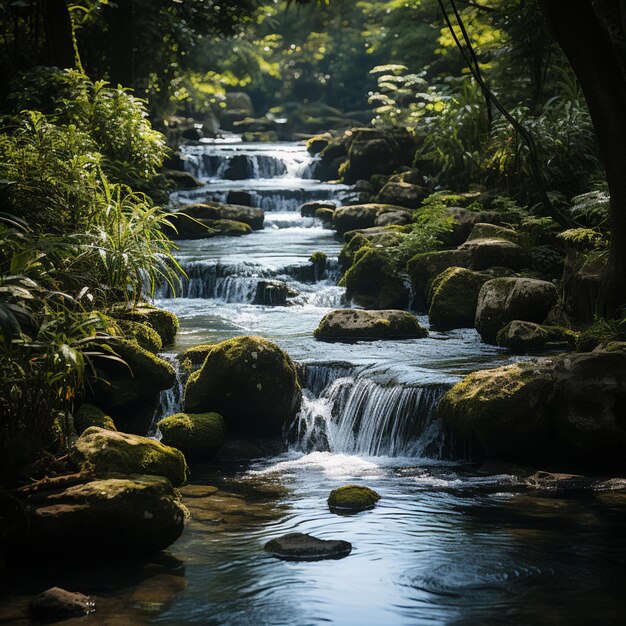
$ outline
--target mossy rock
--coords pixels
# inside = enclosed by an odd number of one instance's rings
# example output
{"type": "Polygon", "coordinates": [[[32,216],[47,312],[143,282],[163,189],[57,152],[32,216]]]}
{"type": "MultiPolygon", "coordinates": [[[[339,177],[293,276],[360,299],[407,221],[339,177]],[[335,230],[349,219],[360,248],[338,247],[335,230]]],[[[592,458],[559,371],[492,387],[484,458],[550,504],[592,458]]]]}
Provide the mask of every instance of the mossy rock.
{"type": "Polygon", "coordinates": [[[417,209],[421,204],[428,194],[428,191],[420,185],[416,184],[411,184],[407,182],[391,180],[385,184],[376,197],[377,202],[401,206],[410,209],[417,209]]]}
{"type": "Polygon", "coordinates": [[[179,355],[179,360],[184,370],[188,371],[192,371],[199,368],[204,362],[209,353],[216,344],[201,344],[190,348],[189,348],[179,355]]]}
{"type": "Polygon", "coordinates": [[[452,387],[442,398],[438,407],[438,413],[461,451],[468,451],[476,459],[492,458],[517,462],[528,462],[545,457],[549,447],[547,443],[551,428],[552,413],[551,402],[555,392],[555,384],[552,373],[548,368],[538,366],[532,363],[522,363],[494,369],[474,372],[452,387]]]}
{"type": "Polygon", "coordinates": [[[409,292],[401,278],[397,276],[391,263],[386,255],[380,250],[376,248],[363,248],[355,255],[353,264],[343,277],[342,282],[345,286],[347,298],[368,309],[406,309],[409,303],[409,292]]]}
{"type": "Polygon", "coordinates": [[[296,366],[286,353],[270,341],[259,337],[243,336],[218,343],[211,347],[201,369],[191,374],[186,385],[185,394],[185,411],[195,413],[214,411],[223,414],[229,433],[246,436],[258,436],[281,437],[284,422],[293,417],[299,408],[301,400],[301,390],[298,383],[296,366]]]}
{"type": "Polygon", "coordinates": [[[348,231],[353,230],[370,228],[375,226],[376,218],[384,212],[402,210],[402,207],[391,205],[376,203],[354,205],[337,208],[334,212],[332,218],[332,225],[338,234],[342,235],[348,231]]]}
{"type": "Polygon", "coordinates": [[[450,267],[436,277],[432,284],[429,299],[430,303],[429,312],[430,323],[435,328],[443,330],[458,328],[473,328],[479,294],[483,284],[493,277],[461,267],[450,267]]]}
{"type": "Polygon", "coordinates": [[[173,342],[179,327],[179,323],[178,319],[174,313],[145,304],[141,304],[133,308],[116,308],[111,313],[112,317],[122,320],[127,320],[146,324],[156,331],[161,339],[163,347],[169,345],[173,342]]]}
{"type": "Polygon", "coordinates": [[[175,189],[192,189],[202,187],[203,183],[189,173],[184,171],[170,170],[165,170],[161,173],[167,180],[170,185],[175,189]]]}
{"type": "Polygon", "coordinates": [[[383,340],[395,340],[421,338],[426,337],[428,333],[426,329],[422,328],[416,318],[410,312],[395,310],[385,310],[373,311],[354,309],[339,309],[326,314],[315,330],[314,335],[316,339],[328,342],[345,342],[383,340]]]}
{"type": "Polygon", "coordinates": [[[142,348],[154,354],[159,353],[162,349],[163,345],[160,335],[147,323],[128,320],[119,320],[119,325],[122,332],[127,339],[135,340],[142,348]]]}
{"type": "Polygon", "coordinates": [[[377,492],[368,487],[356,485],[347,485],[334,490],[330,494],[327,501],[331,511],[340,512],[348,512],[352,513],[374,508],[381,497],[377,492]]]}
{"type": "Polygon", "coordinates": [[[479,223],[475,223],[466,241],[490,239],[505,240],[518,245],[523,246],[527,243],[527,239],[523,234],[519,233],[512,229],[490,223],[479,223]]]}
{"type": "Polygon", "coordinates": [[[112,418],[99,408],[90,404],[83,404],[74,415],[74,424],[77,435],[82,434],[85,430],[93,426],[112,431],[118,431],[112,418]]]}
{"type": "Polygon", "coordinates": [[[216,413],[191,414],[179,413],[165,418],[158,423],[158,427],[162,435],[161,443],[180,450],[188,460],[208,460],[212,458],[223,443],[225,435],[224,417],[216,413]]]}
{"type": "Polygon", "coordinates": [[[188,470],[185,458],[181,451],[145,437],[102,429],[97,427],[89,427],[78,439],[70,450],[70,458],[82,470],[92,470],[99,477],[121,474],[145,474],[165,477],[175,486],[179,486],[187,482],[188,470]]]}
{"type": "Polygon", "coordinates": [[[546,318],[550,310],[558,302],[558,293],[554,285],[546,281],[527,278],[502,277],[489,280],[482,286],[479,295],[475,321],[475,326],[484,341],[490,343],[496,343],[497,333],[511,321],[518,320],[541,324],[546,318]]]}
{"type": "Polygon", "coordinates": [[[524,354],[538,352],[547,348],[556,347],[563,349],[572,349],[576,346],[577,333],[563,327],[543,325],[519,320],[514,320],[498,332],[496,339],[497,345],[510,349],[513,353],[524,354]]]}
{"type": "Polygon", "coordinates": [[[476,239],[469,240],[460,246],[459,250],[468,252],[470,259],[469,268],[479,271],[494,267],[502,267],[517,271],[530,267],[532,263],[531,257],[528,250],[517,244],[507,240],[501,239],[476,239]]]}

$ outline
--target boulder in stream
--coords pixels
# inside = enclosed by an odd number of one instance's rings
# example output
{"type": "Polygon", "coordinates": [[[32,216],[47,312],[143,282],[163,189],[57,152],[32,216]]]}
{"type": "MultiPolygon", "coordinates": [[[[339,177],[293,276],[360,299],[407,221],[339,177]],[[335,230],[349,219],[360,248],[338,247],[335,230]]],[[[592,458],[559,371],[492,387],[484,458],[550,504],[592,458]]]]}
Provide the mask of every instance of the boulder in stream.
{"type": "Polygon", "coordinates": [[[70,450],[70,458],[81,470],[94,472],[96,476],[103,477],[119,474],[141,474],[165,477],[175,486],[179,486],[187,482],[188,470],[185,458],[181,451],[149,438],[131,434],[111,431],[96,427],[90,427],[78,438],[70,450]]]}
{"type": "Polygon", "coordinates": [[[224,419],[221,415],[214,413],[191,414],[187,413],[178,413],[164,418],[157,424],[162,436],[161,443],[181,451],[189,461],[203,460],[210,460],[216,453],[224,441],[225,433],[224,419]]]}
{"type": "MultiPolygon", "coordinates": [[[[207,220],[211,221],[220,220],[228,220],[240,222],[248,225],[254,230],[259,230],[263,228],[264,220],[264,212],[262,209],[240,204],[213,202],[206,202],[186,206],[180,209],[176,214],[184,214],[201,221],[207,220]]],[[[182,220],[178,220],[177,227],[182,220]]]]}
{"type": "Polygon", "coordinates": [[[385,212],[404,211],[403,207],[398,207],[390,204],[370,203],[340,207],[334,211],[332,219],[333,228],[341,235],[352,230],[371,228],[375,226],[377,217],[385,212]]]}
{"type": "Polygon", "coordinates": [[[384,339],[392,340],[422,338],[427,336],[427,332],[412,314],[406,311],[398,310],[381,310],[339,309],[326,314],[315,330],[314,335],[316,339],[328,342],[339,342],[370,341],[384,339]]]}
{"type": "Polygon", "coordinates": [[[317,209],[329,209],[333,211],[337,208],[336,202],[332,201],[310,201],[302,204],[299,209],[300,215],[303,217],[315,217],[317,209]]]}
{"type": "Polygon", "coordinates": [[[551,308],[557,303],[558,294],[554,285],[550,282],[528,278],[501,277],[487,281],[482,287],[479,294],[475,322],[475,326],[484,341],[490,343],[495,343],[498,332],[511,321],[518,320],[541,323],[545,320],[551,308]]]}
{"type": "Polygon", "coordinates": [[[179,327],[179,321],[175,314],[169,311],[155,307],[151,305],[143,303],[131,308],[116,308],[109,314],[116,319],[132,321],[146,324],[156,331],[162,342],[162,346],[168,346],[173,342],[179,327]]]}
{"type": "Polygon", "coordinates": [[[323,540],[304,533],[290,533],[267,542],[264,547],[265,551],[282,560],[301,561],[315,561],[325,559],[338,559],[348,556],[352,550],[352,546],[349,542],[341,540],[323,540]]]}
{"type": "Polygon", "coordinates": [[[242,336],[211,345],[201,369],[190,375],[185,390],[185,409],[189,412],[200,413],[212,410],[223,415],[228,432],[246,436],[281,437],[284,422],[294,416],[299,408],[301,400],[301,390],[298,383],[296,366],[285,352],[267,339],[251,336],[242,336]]]}
{"type": "Polygon", "coordinates": [[[349,485],[333,490],[330,494],[327,501],[329,507],[332,512],[345,513],[353,513],[374,508],[381,497],[378,493],[369,487],[357,485],[349,485]]]}
{"type": "Polygon", "coordinates": [[[284,281],[274,280],[262,280],[257,283],[256,291],[253,304],[271,306],[286,306],[289,304],[288,299],[297,295],[296,291],[288,286],[284,281]]]}

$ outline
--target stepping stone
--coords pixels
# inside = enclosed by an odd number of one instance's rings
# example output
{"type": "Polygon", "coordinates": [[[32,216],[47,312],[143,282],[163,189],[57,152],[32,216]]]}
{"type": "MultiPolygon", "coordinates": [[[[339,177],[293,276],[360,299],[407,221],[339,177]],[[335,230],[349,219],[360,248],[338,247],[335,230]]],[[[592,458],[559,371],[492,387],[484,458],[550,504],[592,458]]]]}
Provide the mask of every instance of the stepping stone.
{"type": "Polygon", "coordinates": [[[313,561],[325,559],[338,559],[349,555],[353,546],[348,542],[341,540],[323,540],[304,533],[290,533],[276,539],[271,540],[266,544],[264,550],[275,556],[283,560],[302,561],[313,561]]]}

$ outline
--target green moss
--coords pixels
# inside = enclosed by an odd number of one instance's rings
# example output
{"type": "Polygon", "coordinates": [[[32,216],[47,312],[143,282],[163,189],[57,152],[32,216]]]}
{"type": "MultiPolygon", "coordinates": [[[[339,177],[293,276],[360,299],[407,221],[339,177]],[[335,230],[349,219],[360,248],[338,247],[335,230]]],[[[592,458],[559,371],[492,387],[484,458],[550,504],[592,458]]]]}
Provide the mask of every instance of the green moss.
{"type": "Polygon", "coordinates": [[[74,416],[74,426],[78,435],[82,434],[87,428],[94,426],[107,430],[118,431],[112,418],[99,408],[90,404],[82,404],[74,416]]]}
{"type": "Polygon", "coordinates": [[[577,342],[577,350],[584,352],[588,352],[605,343],[626,341],[626,318],[621,320],[612,320],[598,319],[591,325],[580,333],[577,342]]]}
{"type": "Polygon", "coordinates": [[[264,436],[280,436],[284,421],[292,417],[299,405],[301,394],[296,367],[287,354],[273,343],[260,337],[244,336],[221,342],[211,347],[201,369],[190,376],[185,389],[185,406],[188,411],[197,413],[215,411],[223,415],[229,429],[241,430],[246,434],[252,431],[264,436]]]}
{"type": "Polygon", "coordinates": [[[83,470],[91,469],[99,476],[119,474],[143,474],[167,477],[174,486],[180,486],[187,480],[188,470],[184,455],[181,451],[145,437],[106,430],[96,427],[89,427],[77,440],[70,453],[73,462],[83,470]]]}
{"type": "Polygon", "coordinates": [[[191,414],[179,413],[165,418],[159,422],[158,426],[162,436],[162,443],[181,450],[187,459],[197,459],[208,460],[215,454],[224,441],[225,431],[224,417],[216,413],[191,414]]]}
{"type": "Polygon", "coordinates": [[[161,351],[163,346],[161,338],[157,332],[150,326],[146,323],[127,320],[119,320],[119,326],[124,336],[128,339],[135,340],[139,346],[148,351],[155,354],[161,351]]]}
{"type": "Polygon", "coordinates": [[[330,509],[339,511],[356,512],[373,508],[380,499],[380,495],[375,491],[365,486],[352,485],[349,485],[333,490],[330,494],[327,501],[330,509]]]}
{"type": "Polygon", "coordinates": [[[173,342],[179,327],[179,321],[175,314],[146,304],[142,304],[131,309],[125,308],[117,308],[111,311],[111,316],[117,319],[138,322],[146,324],[156,331],[161,339],[163,346],[167,346],[173,342]]]}
{"type": "Polygon", "coordinates": [[[202,365],[206,359],[207,356],[216,344],[201,344],[190,348],[189,348],[179,355],[179,359],[184,370],[187,371],[193,371],[202,365]]]}
{"type": "Polygon", "coordinates": [[[316,264],[323,264],[325,265],[327,261],[327,256],[324,252],[316,251],[311,256],[309,260],[313,263],[316,264]]]}

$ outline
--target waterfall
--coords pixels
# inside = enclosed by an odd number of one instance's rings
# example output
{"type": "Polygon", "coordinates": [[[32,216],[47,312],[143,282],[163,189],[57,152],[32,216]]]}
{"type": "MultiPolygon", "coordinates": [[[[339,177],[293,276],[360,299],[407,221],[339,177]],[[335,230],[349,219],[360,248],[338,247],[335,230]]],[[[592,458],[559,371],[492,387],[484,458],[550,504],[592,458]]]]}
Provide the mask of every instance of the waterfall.
{"type": "Polygon", "coordinates": [[[384,385],[363,376],[346,376],[334,378],[333,373],[321,374],[313,368],[309,374],[307,367],[307,383],[311,383],[312,389],[305,389],[301,411],[290,428],[289,437],[301,449],[308,452],[321,449],[337,453],[357,454],[371,456],[440,456],[442,451],[442,428],[436,416],[436,405],[448,387],[444,385],[384,385]],[[321,386],[320,379],[325,375],[330,382],[317,397],[314,392],[321,386]]]}
{"type": "Polygon", "coordinates": [[[184,394],[185,376],[184,372],[180,369],[180,363],[177,355],[172,353],[162,353],[158,355],[163,359],[167,361],[173,366],[176,373],[176,381],[173,387],[160,392],[158,404],[155,410],[150,428],[147,436],[156,438],[160,440],[161,436],[158,430],[158,425],[159,421],[166,417],[177,413],[181,411],[184,394]]]}

